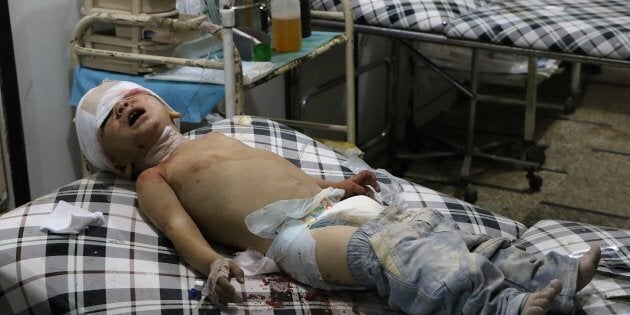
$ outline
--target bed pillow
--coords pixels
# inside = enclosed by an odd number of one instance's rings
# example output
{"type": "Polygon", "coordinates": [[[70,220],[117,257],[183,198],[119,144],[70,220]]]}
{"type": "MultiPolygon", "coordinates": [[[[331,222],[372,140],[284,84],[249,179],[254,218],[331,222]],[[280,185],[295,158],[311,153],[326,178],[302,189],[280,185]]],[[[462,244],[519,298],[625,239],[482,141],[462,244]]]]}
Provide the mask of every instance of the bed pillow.
{"type": "MultiPolygon", "coordinates": [[[[351,0],[350,3],[355,23],[388,28],[394,28],[413,31],[434,32],[440,33],[447,24],[452,20],[461,14],[466,13],[478,7],[485,5],[486,0],[364,0],[351,0]]],[[[343,7],[340,0],[316,0],[311,2],[313,10],[332,11],[336,11],[343,12],[343,7]]]]}

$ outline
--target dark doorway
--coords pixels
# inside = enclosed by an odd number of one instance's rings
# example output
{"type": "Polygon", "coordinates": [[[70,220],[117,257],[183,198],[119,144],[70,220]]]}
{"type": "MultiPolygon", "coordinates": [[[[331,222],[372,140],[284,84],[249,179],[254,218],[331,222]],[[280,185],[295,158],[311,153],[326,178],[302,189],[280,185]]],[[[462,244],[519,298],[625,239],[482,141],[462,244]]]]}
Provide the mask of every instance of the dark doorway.
{"type": "Polygon", "coordinates": [[[8,1],[0,1],[0,44],[0,78],[0,91],[2,99],[2,109],[4,112],[5,123],[6,129],[0,131],[2,133],[6,132],[7,148],[3,148],[8,152],[9,161],[5,161],[10,168],[11,176],[11,182],[13,190],[13,199],[15,206],[19,206],[31,200],[27,166],[24,136],[22,123],[21,110],[13,44],[8,1]]]}

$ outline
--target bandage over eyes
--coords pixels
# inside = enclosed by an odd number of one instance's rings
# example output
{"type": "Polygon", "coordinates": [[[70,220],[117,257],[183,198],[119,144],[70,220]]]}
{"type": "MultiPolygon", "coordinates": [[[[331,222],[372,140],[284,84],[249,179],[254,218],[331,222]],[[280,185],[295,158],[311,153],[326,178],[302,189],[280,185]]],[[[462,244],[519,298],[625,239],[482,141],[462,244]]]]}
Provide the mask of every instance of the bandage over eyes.
{"type": "Polygon", "coordinates": [[[124,99],[137,94],[148,94],[153,96],[170,109],[166,102],[155,93],[135,83],[123,81],[105,81],[100,85],[88,91],[81,99],[77,107],[74,121],[81,149],[87,160],[95,167],[99,169],[121,174],[114,166],[110,159],[106,155],[101,142],[100,128],[116,104],[124,99]]]}

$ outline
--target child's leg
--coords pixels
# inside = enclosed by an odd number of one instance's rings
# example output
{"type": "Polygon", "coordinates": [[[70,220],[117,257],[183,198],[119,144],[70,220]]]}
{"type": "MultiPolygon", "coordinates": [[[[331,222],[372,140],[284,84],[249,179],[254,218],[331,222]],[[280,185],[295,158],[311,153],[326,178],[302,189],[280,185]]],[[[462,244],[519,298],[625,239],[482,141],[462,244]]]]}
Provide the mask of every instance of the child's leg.
{"type": "MultiPolygon", "coordinates": [[[[562,285],[561,281],[554,278],[547,287],[539,291],[530,294],[521,309],[520,315],[542,315],[547,314],[552,304],[552,302],[562,289],[562,285]]],[[[585,286],[591,281],[595,274],[601,255],[601,250],[599,246],[595,245],[580,259],[577,280],[577,292],[585,286]]]]}
{"type": "Polygon", "coordinates": [[[549,307],[551,311],[564,313],[573,310],[574,306],[575,293],[584,287],[594,276],[600,254],[599,246],[595,246],[580,260],[553,252],[544,255],[532,255],[506,243],[496,243],[477,251],[492,261],[495,266],[501,270],[505,277],[506,284],[523,292],[536,292],[548,287],[552,280],[557,279],[562,283],[561,289],[549,307]]]}
{"type": "Polygon", "coordinates": [[[562,289],[562,285],[560,281],[554,278],[547,287],[539,291],[533,293],[529,295],[523,306],[520,311],[519,315],[543,315],[547,314],[552,302],[562,289]]]}
{"type": "MultiPolygon", "coordinates": [[[[505,286],[502,272],[485,257],[479,254],[471,253],[467,246],[473,239],[463,239],[461,232],[444,225],[434,217],[420,217],[422,220],[376,227],[374,235],[368,231],[369,225],[361,227],[354,235],[360,235],[365,231],[365,238],[352,240],[350,244],[363,243],[368,251],[360,258],[353,258],[354,255],[349,255],[350,268],[354,278],[362,285],[375,285],[383,295],[387,295],[389,304],[409,314],[424,313],[464,314],[517,314],[529,294],[505,286]]],[[[488,238],[479,237],[477,245],[488,238]]]]}
{"type": "Polygon", "coordinates": [[[576,290],[578,291],[585,287],[593,278],[597,270],[597,267],[601,258],[601,249],[599,245],[593,245],[589,251],[580,259],[578,275],[577,284],[576,290]]]}
{"type": "MultiPolygon", "coordinates": [[[[483,314],[516,314],[522,311],[524,306],[535,306],[542,300],[552,300],[560,291],[565,294],[561,304],[566,308],[572,308],[579,266],[578,261],[565,256],[553,254],[541,259],[514,248],[508,240],[484,238],[460,231],[452,223],[433,212],[427,211],[405,216],[399,221],[382,216],[377,220],[360,227],[352,237],[348,247],[348,262],[353,278],[363,286],[376,286],[382,295],[388,295],[390,305],[408,313],[483,314]],[[553,279],[563,279],[569,288],[557,288],[553,285],[545,291],[553,279]]],[[[592,263],[583,265],[597,265],[592,263]]]]}

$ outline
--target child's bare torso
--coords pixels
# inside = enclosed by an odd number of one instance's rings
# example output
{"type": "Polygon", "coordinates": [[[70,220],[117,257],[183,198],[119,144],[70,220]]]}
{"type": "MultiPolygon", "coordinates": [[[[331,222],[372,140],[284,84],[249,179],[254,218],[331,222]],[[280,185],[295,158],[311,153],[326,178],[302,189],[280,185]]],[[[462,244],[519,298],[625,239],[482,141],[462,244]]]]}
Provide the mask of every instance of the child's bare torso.
{"type": "Polygon", "coordinates": [[[204,137],[184,143],[163,164],[165,178],[178,197],[181,203],[206,237],[220,243],[242,249],[249,247],[253,247],[264,252],[271,242],[250,234],[244,223],[244,218],[250,213],[275,201],[280,200],[312,197],[321,190],[314,180],[283,158],[273,153],[264,150],[252,148],[235,139],[216,133],[210,133],[204,137]]]}
{"type": "MultiPolygon", "coordinates": [[[[162,171],[163,176],[176,194],[179,200],[200,230],[208,240],[239,249],[253,248],[265,253],[272,241],[252,234],[247,228],[244,221],[245,217],[252,212],[278,200],[309,198],[319,193],[322,189],[313,178],[285,159],[269,151],[250,147],[237,140],[218,133],[210,133],[201,138],[189,141],[183,144],[165,161],[158,166],[162,171]]],[[[355,285],[347,269],[345,252],[345,248],[350,237],[357,228],[348,226],[333,226],[311,230],[316,243],[316,257],[320,273],[327,282],[344,285],[355,285]]]]}

